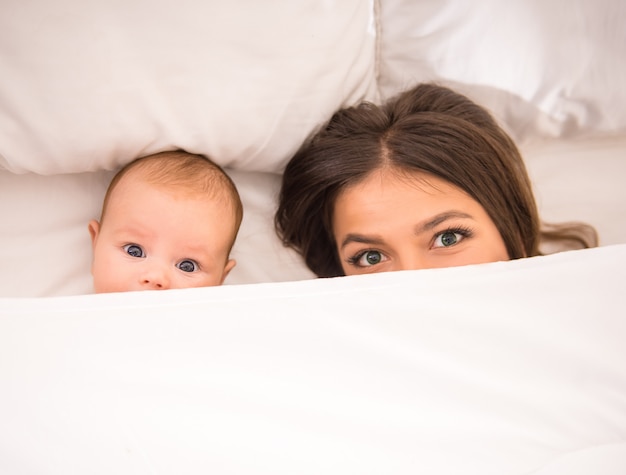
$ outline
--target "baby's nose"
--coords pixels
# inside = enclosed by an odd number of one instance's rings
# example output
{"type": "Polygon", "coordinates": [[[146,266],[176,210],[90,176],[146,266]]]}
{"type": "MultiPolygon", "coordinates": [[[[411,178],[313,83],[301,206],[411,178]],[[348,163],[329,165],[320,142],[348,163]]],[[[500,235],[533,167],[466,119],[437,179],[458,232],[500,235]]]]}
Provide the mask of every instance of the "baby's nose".
{"type": "Polygon", "coordinates": [[[145,270],[140,279],[140,285],[147,290],[165,290],[170,288],[170,279],[168,271],[163,267],[154,265],[145,270]]]}

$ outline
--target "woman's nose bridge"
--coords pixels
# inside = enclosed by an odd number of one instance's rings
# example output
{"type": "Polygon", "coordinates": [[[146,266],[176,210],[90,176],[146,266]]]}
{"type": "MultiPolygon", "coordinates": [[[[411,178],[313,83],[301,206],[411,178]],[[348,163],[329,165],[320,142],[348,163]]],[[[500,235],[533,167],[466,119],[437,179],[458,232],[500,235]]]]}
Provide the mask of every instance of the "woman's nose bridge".
{"type": "Polygon", "coordinates": [[[397,270],[414,270],[425,269],[430,267],[426,255],[418,250],[411,248],[406,248],[398,257],[398,266],[397,270]]]}

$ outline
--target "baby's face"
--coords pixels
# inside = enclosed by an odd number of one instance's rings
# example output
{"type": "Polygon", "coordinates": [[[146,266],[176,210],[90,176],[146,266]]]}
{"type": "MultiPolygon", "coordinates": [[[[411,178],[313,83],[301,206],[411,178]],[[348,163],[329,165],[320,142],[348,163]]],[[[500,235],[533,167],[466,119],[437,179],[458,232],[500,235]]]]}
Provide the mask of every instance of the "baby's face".
{"type": "Polygon", "coordinates": [[[178,196],[175,191],[125,177],[119,183],[110,197],[102,224],[95,221],[88,223],[92,240],[94,257],[92,269],[95,293],[143,290],[160,290],[221,285],[236,262],[228,259],[235,221],[229,208],[214,200],[196,196],[178,196]]]}

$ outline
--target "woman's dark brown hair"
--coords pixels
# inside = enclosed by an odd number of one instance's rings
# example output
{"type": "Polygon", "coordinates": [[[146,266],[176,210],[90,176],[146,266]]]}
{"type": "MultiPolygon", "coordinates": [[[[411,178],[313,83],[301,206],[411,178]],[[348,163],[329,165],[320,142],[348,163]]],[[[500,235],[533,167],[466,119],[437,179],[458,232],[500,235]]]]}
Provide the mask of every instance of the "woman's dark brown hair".
{"type": "MultiPolygon", "coordinates": [[[[539,245],[542,235],[538,213],[529,178],[522,158],[516,146],[485,109],[453,90],[433,84],[421,84],[378,106],[367,102],[335,113],[328,124],[305,143],[288,164],[284,172],[275,222],[277,232],[283,243],[299,252],[310,269],[320,277],[344,276],[333,235],[332,218],[336,198],[343,189],[359,182],[375,170],[388,168],[401,172],[420,172],[433,175],[449,182],[467,193],[483,207],[497,227],[511,259],[540,255],[539,245]]],[[[587,225],[572,223],[552,227],[544,234],[547,240],[575,242],[579,248],[597,245],[595,231],[587,225]]]]}

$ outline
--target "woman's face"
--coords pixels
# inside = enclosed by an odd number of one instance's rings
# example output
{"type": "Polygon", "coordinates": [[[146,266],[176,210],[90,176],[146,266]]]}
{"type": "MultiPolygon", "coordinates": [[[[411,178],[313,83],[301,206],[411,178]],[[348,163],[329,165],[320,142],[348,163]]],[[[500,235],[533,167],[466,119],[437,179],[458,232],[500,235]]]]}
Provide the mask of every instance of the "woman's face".
{"type": "Polygon", "coordinates": [[[428,174],[415,172],[401,174],[394,171],[378,170],[369,175],[365,180],[342,191],[335,203],[333,222],[334,237],[342,267],[346,275],[420,269],[449,267],[509,260],[505,244],[493,222],[481,205],[463,191],[450,183],[428,174]]]}

